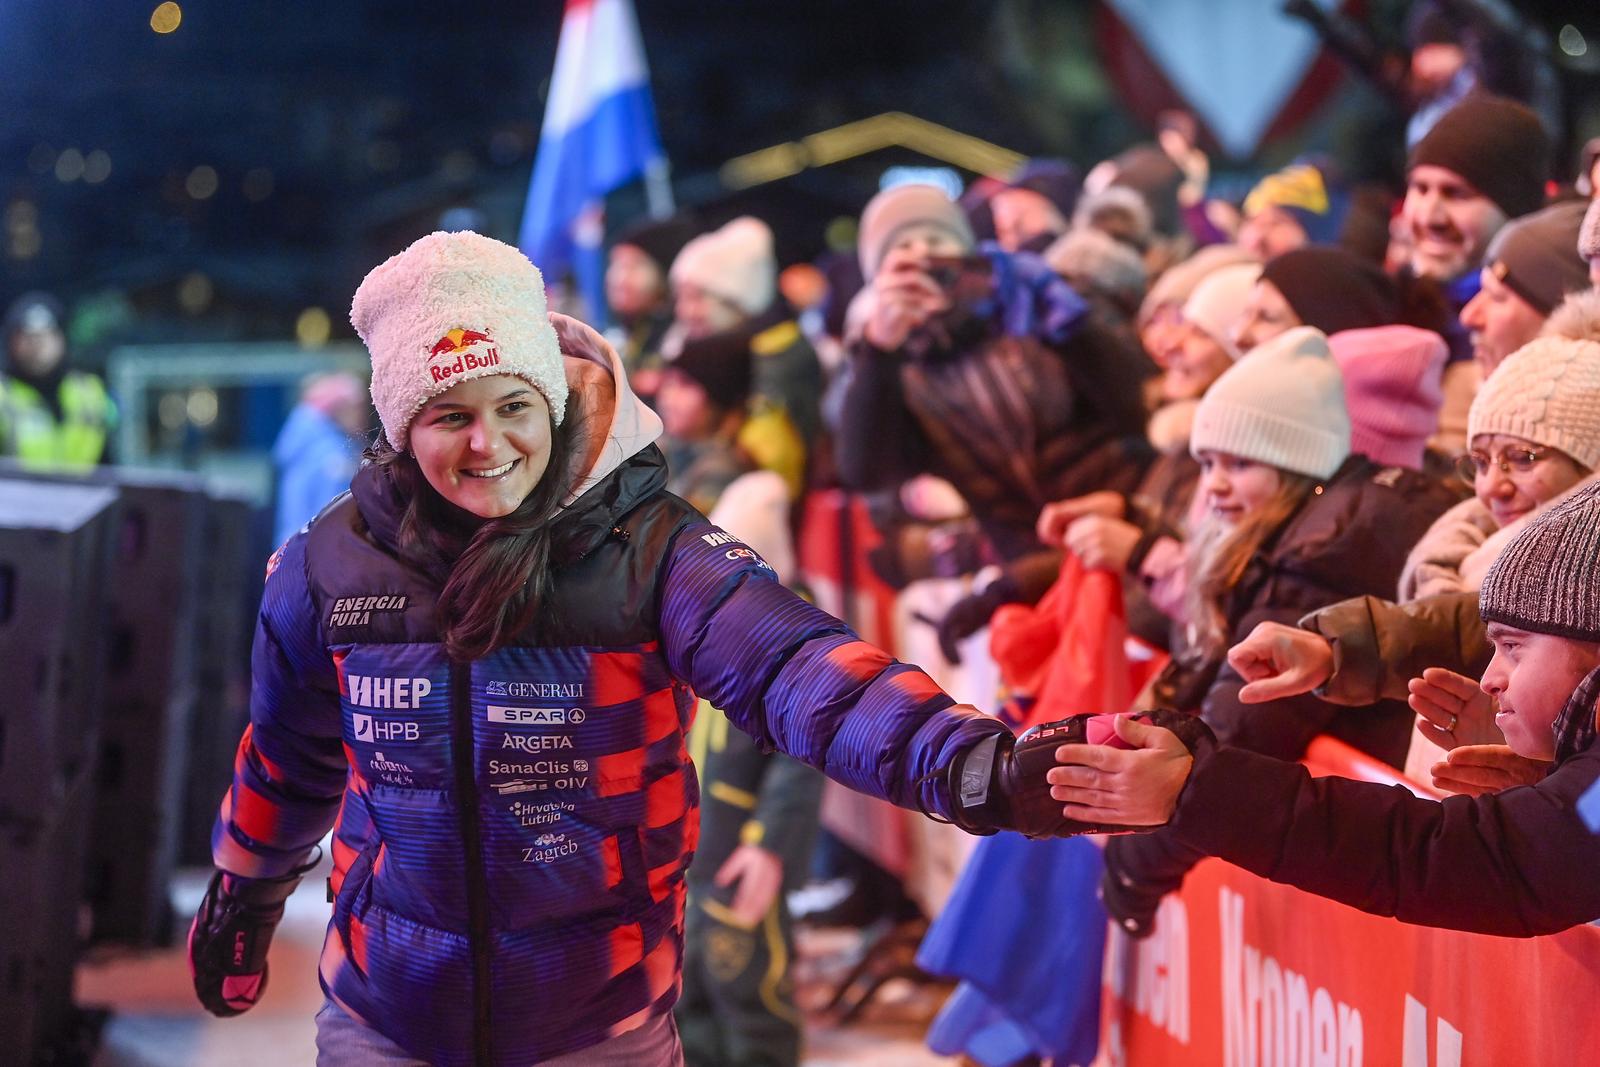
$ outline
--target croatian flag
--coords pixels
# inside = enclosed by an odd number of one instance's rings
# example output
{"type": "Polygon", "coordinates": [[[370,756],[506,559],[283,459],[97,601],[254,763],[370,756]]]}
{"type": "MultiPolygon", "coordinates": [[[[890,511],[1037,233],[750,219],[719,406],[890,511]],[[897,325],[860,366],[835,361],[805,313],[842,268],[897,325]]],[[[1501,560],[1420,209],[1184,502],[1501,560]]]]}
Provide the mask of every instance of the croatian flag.
{"type": "Polygon", "coordinates": [[[631,0],[567,0],[539,146],[519,238],[520,248],[551,281],[570,268],[577,278],[593,324],[604,326],[602,242],[604,194],[650,171],[663,172],[665,161],[658,134],[638,26],[631,0]]]}

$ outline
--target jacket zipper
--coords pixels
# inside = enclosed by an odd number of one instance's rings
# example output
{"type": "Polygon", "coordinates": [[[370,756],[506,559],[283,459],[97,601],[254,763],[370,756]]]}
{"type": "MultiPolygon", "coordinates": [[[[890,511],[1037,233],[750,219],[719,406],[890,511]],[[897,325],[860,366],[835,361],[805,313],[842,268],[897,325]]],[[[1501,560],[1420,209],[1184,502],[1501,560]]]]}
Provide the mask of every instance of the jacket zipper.
{"type": "Polygon", "coordinates": [[[474,1061],[477,1067],[492,1067],[492,1054],[490,1006],[490,944],[488,914],[488,897],[475,771],[475,752],[471,711],[471,674],[469,665],[453,662],[450,667],[453,747],[452,752],[460,831],[464,850],[468,916],[468,936],[472,965],[472,976],[474,1061]]]}

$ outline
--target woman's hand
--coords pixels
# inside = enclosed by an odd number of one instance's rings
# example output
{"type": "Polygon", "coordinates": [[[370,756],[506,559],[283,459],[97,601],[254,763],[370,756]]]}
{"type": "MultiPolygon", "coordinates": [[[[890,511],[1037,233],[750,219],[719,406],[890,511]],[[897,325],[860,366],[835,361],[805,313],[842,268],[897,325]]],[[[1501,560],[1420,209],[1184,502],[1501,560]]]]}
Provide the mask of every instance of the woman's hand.
{"type": "Polygon", "coordinates": [[[714,877],[715,886],[723,887],[738,882],[730,907],[737,921],[746,926],[753,927],[759,923],[774,904],[783,880],[783,864],[777,855],[757,845],[740,844],[719,869],[714,877]]]}
{"type": "Polygon", "coordinates": [[[1333,673],[1334,661],[1332,646],[1324,637],[1313,632],[1274,622],[1262,622],[1247,637],[1228,651],[1228,662],[1247,684],[1241,688],[1238,696],[1242,703],[1258,703],[1300,695],[1311,691],[1326,683],[1333,673]]]}
{"type": "Polygon", "coordinates": [[[889,252],[872,282],[874,301],[864,331],[865,339],[878,349],[888,352],[899,350],[913,330],[925,323],[930,317],[948,307],[947,295],[926,272],[921,261],[903,250],[889,252]]]}
{"type": "Polygon", "coordinates": [[[1503,746],[1506,739],[1495,723],[1496,708],[1493,698],[1484,692],[1475,680],[1443,668],[1427,668],[1421,677],[1408,681],[1408,705],[1418,714],[1417,727],[1424,737],[1448,751],[1463,746],[1503,746]]]}
{"type": "Polygon", "coordinates": [[[1516,786],[1537,784],[1548,774],[1551,763],[1521,756],[1504,744],[1462,745],[1451,750],[1446,759],[1433,765],[1431,771],[1435,787],[1461,795],[1480,796],[1516,786]]]}
{"type": "Polygon", "coordinates": [[[1125,569],[1143,532],[1131,523],[1097,514],[1090,514],[1077,519],[1067,530],[1063,545],[1078,557],[1085,567],[1092,570],[1107,570],[1119,572],[1125,569]]]}
{"type": "Polygon", "coordinates": [[[1087,515],[1099,515],[1115,519],[1124,518],[1125,504],[1121,494],[1111,491],[1098,491],[1086,495],[1046,504],[1036,522],[1036,533],[1041,542],[1052,547],[1062,547],[1067,530],[1078,519],[1087,515]]]}
{"type": "Polygon", "coordinates": [[[1193,756],[1176,734],[1164,728],[1143,723],[1130,716],[1118,716],[1113,726],[1118,736],[1134,748],[1123,749],[1100,745],[1063,745],[1055,751],[1059,765],[1046,773],[1053,799],[1064,803],[1064,817],[1089,823],[1134,827],[1163,825],[1170,820],[1179,795],[1193,765],[1193,756]]]}

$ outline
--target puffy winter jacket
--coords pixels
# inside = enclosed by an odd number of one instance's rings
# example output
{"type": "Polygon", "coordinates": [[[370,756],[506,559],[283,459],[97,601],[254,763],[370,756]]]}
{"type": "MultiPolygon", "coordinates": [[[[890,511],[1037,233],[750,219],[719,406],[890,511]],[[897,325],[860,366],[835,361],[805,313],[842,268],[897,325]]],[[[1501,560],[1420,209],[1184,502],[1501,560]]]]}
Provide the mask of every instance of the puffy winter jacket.
{"type": "Polygon", "coordinates": [[[892,487],[920,473],[934,473],[949,480],[963,496],[1001,557],[1007,561],[1039,548],[1034,525],[1043,504],[1103,489],[1132,490],[1151,456],[1142,436],[1141,381],[1153,367],[1138,346],[1123,347],[1072,288],[1036,256],[989,251],[988,291],[978,296],[958,294],[957,306],[915,332],[897,353],[880,352],[863,337],[852,343],[835,449],[842,482],[862,492],[892,487]]]}
{"type": "MultiPolygon", "coordinates": [[[[1294,625],[1306,612],[1357,595],[1383,595],[1393,588],[1408,548],[1453,501],[1447,489],[1420,473],[1399,468],[1380,468],[1362,456],[1352,456],[1257,553],[1235,586],[1227,610],[1234,644],[1265,620],[1294,625]]],[[[1181,710],[1198,707],[1223,742],[1286,759],[1298,759],[1313,736],[1324,731],[1396,767],[1404,760],[1412,718],[1403,701],[1382,701],[1358,713],[1345,713],[1310,694],[1260,705],[1245,705],[1237,698],[1244,681],[1221,661],[1180,663],[1178,655],[1156,685],[1163,701],[1181,710]]]]}
{"type": "MultiPolygon", "coordinates": [[[[1198,755],[1171,824],[1162,831],[1187,846],[1224,859],[1257,874],[1367,911],[1411,923],[1507,936],[1535,937],[1600,918],[1600,741],[1562,761],[1537,785],[1511,788],[1476,798],[1455,795],[1441,802],[1417,797],[1405,787],[1310,775],[1305,767],[1234,748],[1218,747],[1198,755]]],[[[1573,697],[1588,699],[1581,712],[1593,715],[1594,676],[1573,697]]]]}
{"type": "Polygon", "coordinates": [[[680,971],[684,875],[696,846],[698,787],[684,741],[696,694],[710,700],[764,748],[785,751],[856,790],[948,816],[950,799],[935,772],[1000,724],[954,705],[920,670],[896,662],[782,587],[759,556],[664,490],[665,466],[651,440],[660,423],[628,393],[618,360],[591,330],[557,323],[570,359],[589,358],[614,374],[618,399],[600,462],[557,522],[549,619],[477,662],[454,662],[445,654],[433,610],[441,579],[402,562],[395,550],[404,500],[380,468],[362,469],[351,491],[274,555],[259,616],[251,719],[213,838],[216,865],[245,878],[286,874],[332,826],[334,910],[319,968],[324,988],[344,1009],[418,1057],[439,1065],[521,1065],[584,1048],[672,1008],[680,971]]]}

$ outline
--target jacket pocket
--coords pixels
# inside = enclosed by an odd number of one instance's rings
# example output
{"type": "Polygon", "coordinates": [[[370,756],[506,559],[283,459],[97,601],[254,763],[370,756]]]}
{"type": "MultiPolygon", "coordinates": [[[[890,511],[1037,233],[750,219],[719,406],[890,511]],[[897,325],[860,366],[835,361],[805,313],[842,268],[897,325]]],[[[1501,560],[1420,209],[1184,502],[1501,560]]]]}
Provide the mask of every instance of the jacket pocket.
{"type": "Polygon", "coordinates": [[[351,951],[350,930],[351,915],[357,911],[357,901],[370,897],[370,885],[373,866],[382,845],[382,841],[374,841],[365,846],[358,854],[347,871],[339,893],[334,901],[333,922],[347,952],[351,951]]]}

